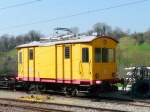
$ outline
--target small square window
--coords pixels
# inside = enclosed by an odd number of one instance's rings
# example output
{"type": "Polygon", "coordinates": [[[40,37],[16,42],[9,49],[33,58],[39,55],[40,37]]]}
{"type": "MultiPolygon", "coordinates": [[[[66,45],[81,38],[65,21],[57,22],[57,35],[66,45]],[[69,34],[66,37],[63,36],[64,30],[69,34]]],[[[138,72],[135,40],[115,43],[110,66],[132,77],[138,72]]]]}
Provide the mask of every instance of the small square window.
{"type": "Polygon", "coordinates": [[[70,57],[70,47],[65,47],[65,59],[69,59],[70,57]]]}

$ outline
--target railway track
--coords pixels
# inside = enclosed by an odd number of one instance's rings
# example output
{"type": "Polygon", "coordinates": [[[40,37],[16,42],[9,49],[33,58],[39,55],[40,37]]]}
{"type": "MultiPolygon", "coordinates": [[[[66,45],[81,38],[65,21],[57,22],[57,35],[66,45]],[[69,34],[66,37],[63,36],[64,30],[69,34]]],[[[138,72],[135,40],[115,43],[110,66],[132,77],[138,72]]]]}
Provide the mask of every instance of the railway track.
{"type": "MultiPolygon", "coordinates": [[[[106,109],[109,107],[102,108],[98,108],[101,106],[99,106],[95,108],[94,108],[95,106],[94,105],[90,107],[84,106],[78,106],[78,104],[74,105],[60,104],[52,103],[42,102],[26,101],[13,99],[1,98],[0,99],[0,106],[2,101],[4,104],[4,101],[7,101],[11,102],[11,104],[15,104],[13,103],[16,102],[20,104],[24,104],[22,105],[24,106],[19,108],[27,108],[29,110],[33,108],[31,106],[29,109],[29,106],[25,107],[25,104],[29,105],[33,105],[34,108],[35,106],[34,110],[38,110],[37,106],[36,107],[36,103],[38,105],[46,105],[48,106],[44,108],[43,107],[39,109],[40,112],[43,111],[43,112],[53,111],[55,112],[55,111],[59,112],[57,111],[61,111],[63,110],[65,112],[77,110],[81,110],[86,111],[90,110],[99,111],[111,111],[122,112],[122,111],[123,110],[119,111],[121,110],[115,110],[119,108],[111,109],[106,109]],[[52,107],[49,107],[50,106],[52,107]],[[48,107],[50,108],[47,108],[48,107]],[[45,111],[44,110],[45,108],[45,111]],[[52,110],[53,109],[55,110],[52,110]],[[62,110],[59,110],[60,109],[62,110]]],[[[132,99],[119,98],[111,97],[113,98],[108,97],[107,99],[107,97],[101,98],[103,97],[95,98],[90,98],[86,96],[81,96],[83,97],[68,97],[70,101],[71,100],[72,101],[76,99],[79,99],[79,101],[81,100],[85,102],[91,100],[91,103],[96,101],[98,104],[98,102],[103,104],[104,103],[114,104],[119,105],[125,105],[131,107],[138,107],[145,109],[142,107],[149,108],[150,108],[150,100],[134,99],[130,98],[132,99]]],[[[51,94],[52,97],[60,97],[61,99],[68,98],[65,96],[60,94],[56,95],[58,94],[53,95],[51,94]]],[[[16,107],[12,105],[11,105],[9,106],[16,107]]],[[[124,112],[126,112],[127,111],[123,111],[124,112]]],[[[7,102],[6,103],[7,106],[7,102]]]]}
{"type": "Polygon", "coordinates": [[[150,102],[148,102],[141,100],[140,100],[126,101],[125,99],[125,101],[120,99],[121,100],[109,100],[107,99],[100,101],[103,102],[113,103],[125,105],[137,107],[143,107],[150,108],[150,102]]]}
{"type": "Polygon", "coordinates": [[[111,112],[129,112],[127,111],[118,110],[114,109],[102,108],[89,107],[85,106],[71,105],[65,104],[51,103],[39,102],[29,101],[25,101],[14,99],[0,98],[0,104],[1,106],[12,107],[20,108],[28,110],[36,111],[41,112],[71,112],[78,111],[80,112],[85,111],[89,112],[88,111],[100,112],[98,111],[111,112]]]}
{"type": "MultiPolygon", "coordinates": [[[[17,105],[17,104],[0,103],[0,106],[4,106],[4,107],[15,107],[15,108],[21,108],[26,110],[30,110],[30,111],[38,111],[38,112],[66,112],[66,111],[60,110],[60,109],[46,109],[47,108],[33,107],[33,106],[25,106],[25,105],[20,105],[21,104],[17,105]]],[[[0,111],[1,112],[1,111],[0,111]]],[[[68,111],[67,112],[68,112],[68,111]]]]}

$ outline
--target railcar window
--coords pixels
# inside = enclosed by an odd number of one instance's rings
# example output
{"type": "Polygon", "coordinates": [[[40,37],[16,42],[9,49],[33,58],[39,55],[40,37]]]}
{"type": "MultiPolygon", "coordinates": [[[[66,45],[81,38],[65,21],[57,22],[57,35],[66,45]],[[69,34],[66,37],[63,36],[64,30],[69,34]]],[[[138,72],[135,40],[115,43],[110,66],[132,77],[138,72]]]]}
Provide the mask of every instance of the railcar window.
{"type": "Polygon", "coordinates": [[[100,52],[102,52],[101,49],[102,48],[95,48],[95,62],[101,62],[102,58],[102,53],[100,52]]]}
{"type": "Polygon", "coordinates": [[[89,62],[89,49],[87,48],[82,48],[82,62],[89,62]]]}
{"type": "Polygon", "coordinates": [[[114,49],[108,48],[102,48],[102,62],[105,62],[103,63],[108,62],[114,62],[115,57],[114,54],[114,49]]]}
{"type": "Polygon", "coordinates": [[[22,52],[19,52],[19,63],[22,64],[22,52]]]}
{"type": "Polygon", "coordinates": [[[114,62],[115,60],[115,49],[109,49],[109,62],[114,62]]]}
{"type": "Polygon", "coordinates": [[[65,59],[69,59],[70,57],[70,47],[65,47],[65,59]]]}
{"type": "Polygon", "coordinates": [[[102,62],[108,62],[108,49],[106,48],[102,48],[102,62]]]}
{"type": "Polygon", "coordinates": [[[29,52],[29,59],[32,60],[33,60],[33,49],[30,49],[29,52]]]}

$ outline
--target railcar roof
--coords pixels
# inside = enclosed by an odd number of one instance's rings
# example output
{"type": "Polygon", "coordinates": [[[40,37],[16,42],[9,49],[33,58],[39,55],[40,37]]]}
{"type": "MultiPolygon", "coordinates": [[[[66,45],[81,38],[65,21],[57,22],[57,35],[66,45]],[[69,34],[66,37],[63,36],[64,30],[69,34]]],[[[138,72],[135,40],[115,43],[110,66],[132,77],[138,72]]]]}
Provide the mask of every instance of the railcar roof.
{"type": "Polygon", "coordinates": [[[108,38],[113,40],[118,43],[119,42],[115,39],[111,37],[107,36],[85,36],[83,37],[82,37],[79,39],[65,40],[61,41],[47,42],[40,42],[34,41],[30,43],[26,44],[23,44],[16,47],[17,48],[27,47],[42,46],[48,46],[61,44],[65,44],[78,43],[83,43],[90,42],[98,38],[108,38]]]}

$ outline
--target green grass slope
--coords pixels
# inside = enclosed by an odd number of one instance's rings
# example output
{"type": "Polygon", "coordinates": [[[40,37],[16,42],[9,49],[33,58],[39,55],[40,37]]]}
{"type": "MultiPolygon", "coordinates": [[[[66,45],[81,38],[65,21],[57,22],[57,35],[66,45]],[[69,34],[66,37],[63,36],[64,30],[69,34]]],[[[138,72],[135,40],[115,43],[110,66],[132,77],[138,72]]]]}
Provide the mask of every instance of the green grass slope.
{"type": "Polygon", "coordinates": [[[137,41],[135,40],[131,37],[123,37],[125,38],[121,38],[120,41],[119,46],[118,44],[117,54],[118,64],[121,65],[130,66],[143,65],[150,66],[150,44],[146,44],[146,43],[139,45],[135,42],[137,41]]]}

